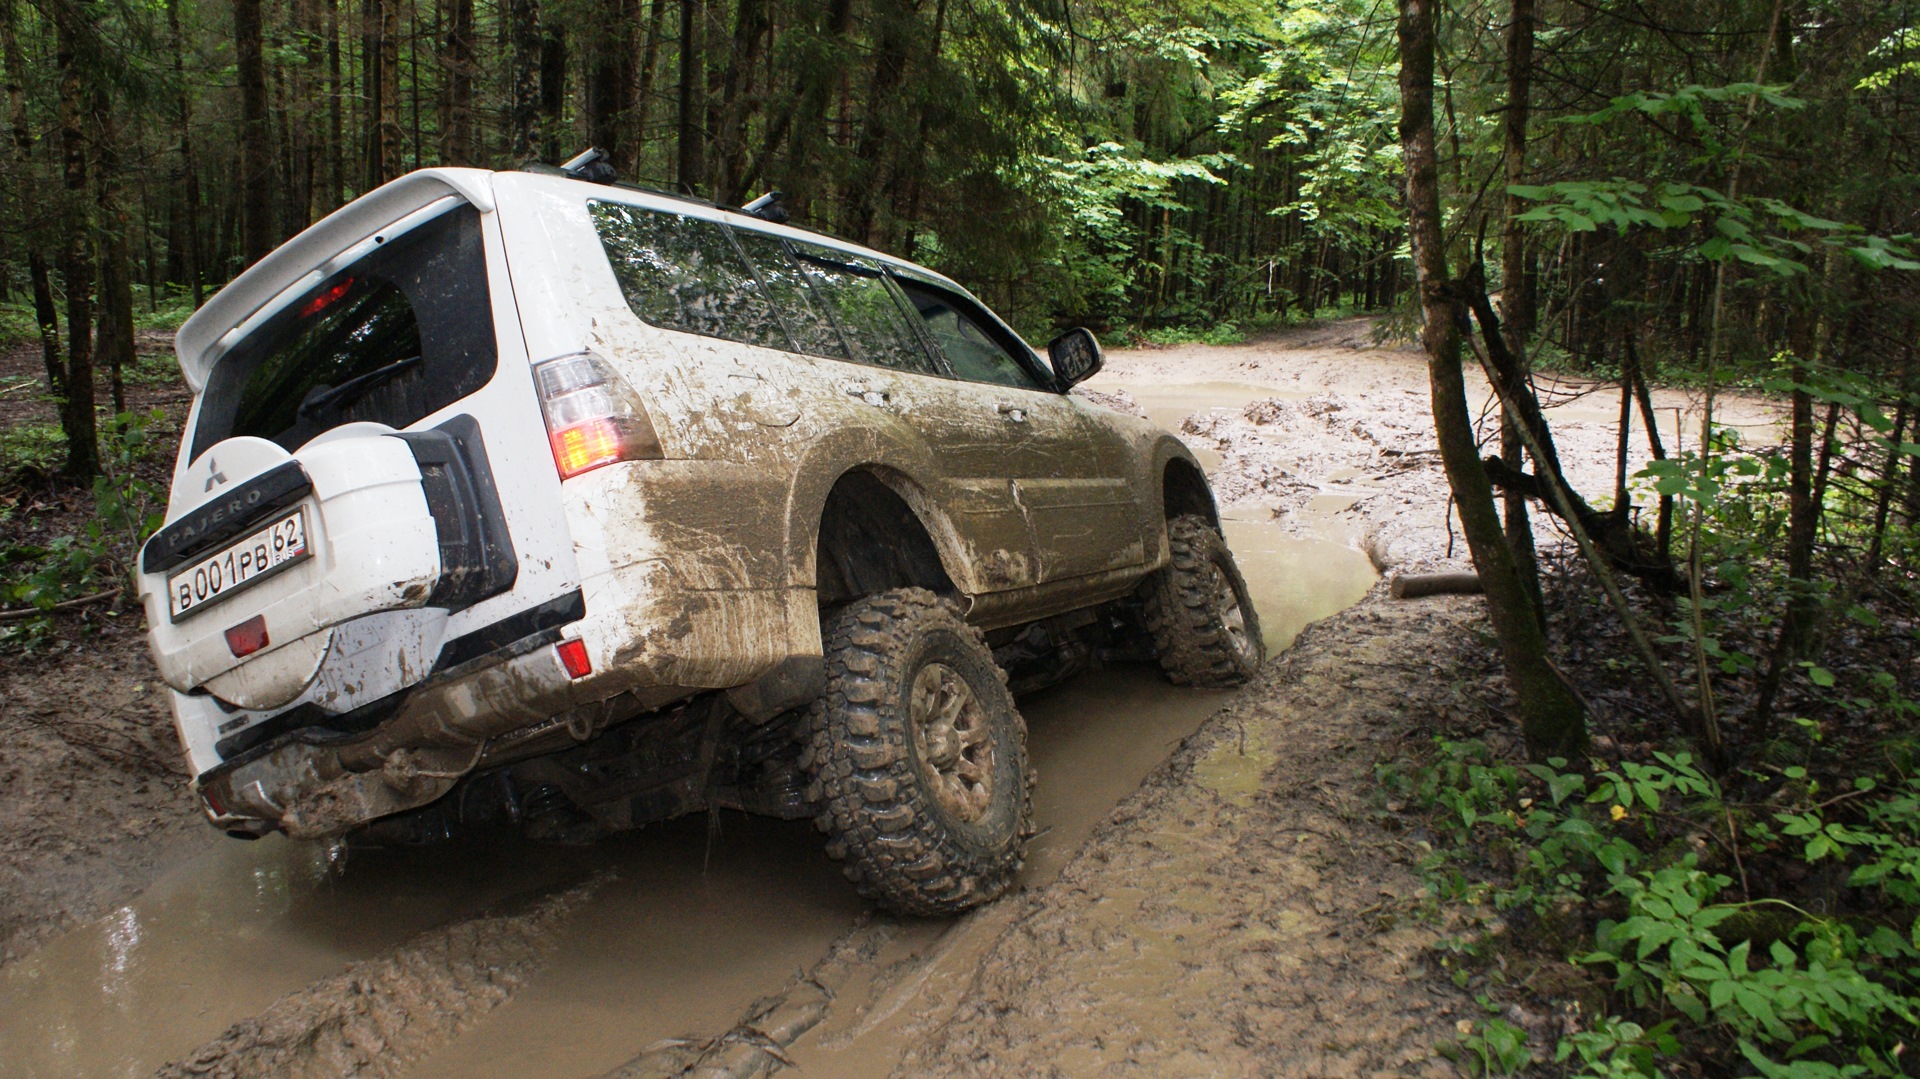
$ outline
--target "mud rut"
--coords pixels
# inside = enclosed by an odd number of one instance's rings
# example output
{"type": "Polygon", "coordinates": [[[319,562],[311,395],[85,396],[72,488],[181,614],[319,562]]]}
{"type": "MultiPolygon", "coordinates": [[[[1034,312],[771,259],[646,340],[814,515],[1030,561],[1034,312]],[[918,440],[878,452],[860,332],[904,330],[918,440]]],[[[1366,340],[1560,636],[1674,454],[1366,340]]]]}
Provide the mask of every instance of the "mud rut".
{"type": "MultiPolygon", "coordinates": [[[[1319,443],[1377,464],[1395,431],[1417,438],[1418,416],[1374,429],[1322,406],[1244,405],[1290,394],[1240,382],[1180,383],[1130,386],[1150,414],[1186,425],[1228,498],[1229,538],[1251,580],[1273,650],[1317,623],[1239,695],[1175,690],[1144,669],[1100,671],[1021,702],[1040,779],[1030,860],[1016,893],[957,920],[903,920],[865,910],[805,824],[722,815],[686,819],[579,850],[513,844],[349,857],[280,840],[216,844],[113,912],[0,969],[0,1075],[203,1075],[556,1076],[749,1075],[789,1066],[806,1075],[1193,1074],[1448,1074],[1430,1048],[1474,1009],[1423,964],[1437,930],[1410,917],[1419,849],[1382,826],[1371,767],[1421,713],[1448,708],[1455,689],[1427,677],[1447,638],[1470,630],[1479,606],[1467,598],[1400,604],[1384,599],[1362,546],[1381,554],[1381,516],[1347,518],[1338,451],[1290,471],[1247,450],[1246,425],[1299,442],[1289,423],[1321,423],[1319,443]]],[[[1428,501],[1420,482],[1370,488],[1404,516],[1428,501]]],[[[1430,534],[1410,562],[1438,559],[1430,534]]]]}

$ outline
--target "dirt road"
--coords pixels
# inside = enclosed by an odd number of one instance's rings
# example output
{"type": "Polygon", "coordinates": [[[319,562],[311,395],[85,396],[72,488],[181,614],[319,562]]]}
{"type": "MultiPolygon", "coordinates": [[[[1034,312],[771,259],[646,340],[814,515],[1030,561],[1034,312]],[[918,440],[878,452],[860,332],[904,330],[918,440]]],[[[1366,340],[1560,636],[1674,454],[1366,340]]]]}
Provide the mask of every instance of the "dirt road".
{"type": "MultiPolygon", "coordinates": [[[[1445,493],[1426,417],[1424,367],[1413,353],[1367,348],[1365,324],[1347,322],[1263,345],[1115,354],[1092,391],[1179,429],[1206,455],[1273,646],[1323,618],[1238,695],[1178,692],[1140,669],[1097,672],[1022,701],[1038,772],[1037,836],[1020,891],[958,920],[902,920],[867,912],[822,854],[808,826],[723,815],[689,819],[583,849],[512,845],[347,857],[274,839],[252,844],[186,839],[158,794],[154,828],[113,844],[68,821],[76,853],[59,874],[33,871],[47,856],[1,861],[0,906],[22,896],[51,911],[64,895],[87,922],[0,968],[0,1072],[25,1075],[274,1075],[540,1076],[750,1074],[789,1064],[801,1075],[1194,1074],[1446,1074],[1431,1048],[1475,1012],[1427,960],[1439,928],[1413,918],[1419,850],[1376,796],[1372,767],[1434,715],[1478,703],[1489,673],[1462,643],[1481,622],[1477,599],[1396,603],[1372,586],[1376,570],[1448,563],[1445,493]],[[141,872],[101,884],[97,865],[159,865],[167,849],[184,852],[140,894],[141,872]]],[[[1574,397],[1552,414],[1576,482],[1591,492],[1611,486],[1611,404],[1574,397]]],[[[34,699],[43,725],[77,721],[91,706],[53,692],[58,676],[14,669],[5,699],[34,699]]],[[[1732,418],[1762,431],[1770,420],[1757,405],[1735,401],[1732,418]]],[[[1685,427],[1685,399],[1663,394],[1658,406],[1681,411],[1667,444],[1685,427]]]]}

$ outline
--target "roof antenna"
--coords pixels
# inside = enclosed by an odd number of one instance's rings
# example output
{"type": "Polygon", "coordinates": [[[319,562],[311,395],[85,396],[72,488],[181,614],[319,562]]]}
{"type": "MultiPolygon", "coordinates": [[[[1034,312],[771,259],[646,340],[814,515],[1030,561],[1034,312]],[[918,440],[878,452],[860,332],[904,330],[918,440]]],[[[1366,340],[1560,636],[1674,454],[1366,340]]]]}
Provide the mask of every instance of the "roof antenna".
{"type": "Polygon", "coordinates": [[[791,216],[784,204],[784,191],[773,190],[745,204],[741,209],[745,214],[776,224],[786,224],[791,216]]]}
{"type": "Polygon", "coordinates": [[[592,147],[559,166],[560,170],[575,179],[600,184],[613,184],[617,179],[617,174],[605,151],[592,147]]]}

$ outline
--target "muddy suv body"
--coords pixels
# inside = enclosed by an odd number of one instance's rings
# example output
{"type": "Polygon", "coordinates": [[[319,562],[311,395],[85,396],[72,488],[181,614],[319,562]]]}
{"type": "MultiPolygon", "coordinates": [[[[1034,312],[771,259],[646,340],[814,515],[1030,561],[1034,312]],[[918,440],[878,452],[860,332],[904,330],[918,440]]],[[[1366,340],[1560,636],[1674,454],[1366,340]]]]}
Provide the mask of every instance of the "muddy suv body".
{"type": "MultiPolygon", "coordinates": [[[[1066,392],[1099,362],[1089,334],[1065,338],[1051,365],[953,281],[875,251],[702,203],[554,174],[438,169],[409,174],[342,208],[247,270],[182,327],[176,349],[193,394],[166,524],[143,549],[138,571],[154,653],[210,820],[237,836],[441,835],[465,818],[505,818],[560,837],[642,823],[717,802],[878,832],[839,802],[863,765],[835,762],[870,735],[833,655],[873,624],[917,640],[945,632],[952,656],[903,668],[905,711],[944,710],[946,726],[903,749],[962,818],[982,790],[966,704],[1004,728],[1013,709],[975,669],[988,648],[1013,665],[1051,649],[1050,670],[1139,624],[1193,680],[1221,680],[1177,656],[1182,587],[1199,632],[1241,649],[1224,680],[1250,671],[1244,588],[1230,566],[1171,579],[1181,530],[1215,523],[1203,472],[1176,438],[1066,392]]],[[[1005,737],[993,768],[1020,770],[1012,832],[1025,829],[1025,756],[1005,737]]],[[[991,872],[936,903],[895,902],[909,909],[956,909],[996,889],[991,872]]]]}

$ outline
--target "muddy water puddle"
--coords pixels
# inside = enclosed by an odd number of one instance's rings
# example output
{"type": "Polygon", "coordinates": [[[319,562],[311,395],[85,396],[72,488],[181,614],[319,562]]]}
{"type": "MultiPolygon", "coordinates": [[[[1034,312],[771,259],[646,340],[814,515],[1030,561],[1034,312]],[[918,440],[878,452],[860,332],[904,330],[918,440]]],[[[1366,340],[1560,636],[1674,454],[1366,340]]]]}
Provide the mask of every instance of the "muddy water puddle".
{"type": "Polygon", "coordinates": [[[10,1076],[141,1076],[304,984],[385,950],[419,931],[508,898],[518,890],[574,880],[588,871],[558,864],[568,852],[457,851],[373,852],[355,855],[351,866],[340,865],[328,848],[273,838],[253,843],[227,842],[171,873],[140,897],[0,971],[0,1072],[10,1076]]]}
{"type": "MultiPolygon", "coordinates": [[[[340,865],[322,848],[275,839],[226,844],[178,869],[133,902],[0,971],[0,1071],[9,1076],[142,1076],[306,984],[389,950],[424,930],[600,877],[600,884],[565,921],[557,947],[522,989],[404,1074],[412,1076],[582,1077],[602,1073],[662,1039],[715,1037],[859,927],[866,908],[824,854],[811,825],[724,814],[692,817],[579,849],[508,842],[485,846],[354,854],[340,865]]],[[[1039,782],[1024,886],[1041,886],[1059,873],[1097,824],[1230,695],[1177,689],[1146,669],[1119,668],[1086,675],[1021,701],[1039,782]]],[[[885,1075],[911,1041],[942,1020],[1018,904],[1002,903],[953,921],[875,919],[877,945],[840,990],[826,1020],[788,1049],[803,1075],[885,1075]]],[[[1270,653],[1286,647],[1306,624],[1356,603],[1376,576],[1364,555],[1341,542],[1291,537],[1268,521],[1227,519],[1226,532],[1246,575],[1270,653]]],[[[1139,387],[1143,405],[1170,429],[1192,411],[1284,395],[1259,386],[1139,387]]],[[[1239,773],[1262,753],[1216,762],[1201,781],[1235,793],[1258,779],[1239,773]]]]}
{"type": "MultiPolygon", "coordinates": [[[[1183,384],[1140,383],[1102,380],[1094,384],[1094,388],[1126,391],[1154,423],[1169,431],[1179,435],[1183,420],[1196,413],[1213,412],[1238,412],[1253,402],[1275,398],[1303,401],[1307,394],[1240,382],[1214,382],[1183,384]]],[[[1219,465],[1222,456],[1209,446],[1193,446],[1189,445],[1204,468],[1210,472],[1219,465]]]]}

